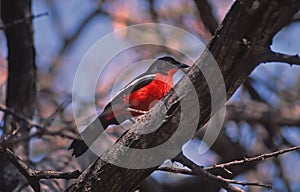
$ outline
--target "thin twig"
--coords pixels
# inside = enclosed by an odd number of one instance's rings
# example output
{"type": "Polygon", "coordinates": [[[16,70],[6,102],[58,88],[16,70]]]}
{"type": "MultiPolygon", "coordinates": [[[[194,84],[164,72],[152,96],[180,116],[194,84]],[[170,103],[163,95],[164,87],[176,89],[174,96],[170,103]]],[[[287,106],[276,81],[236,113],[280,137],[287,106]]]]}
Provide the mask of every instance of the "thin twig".
{"type": "Polygon", "coordinates": [[[64,40],[63,38],[64,43],[62,47],[56,52],[58,53],[56,56],[53,60],[49,69],[50,74],[51,73],[56,70],[57,67],[60,63],[60,57],[65,54],[66,50],[67,52],[70,48],[79,37],[82,33],[82,32],[96,16],[101,15],[106,16],[114,21],[120,21],[124,22],[128,25],[135,23],[129,20],[128,19],[124,21],[124,20],[117,17],[112,14],[105,9],[102,9],[101,6],[101,2],[100,4],[98,7],[98,8],[91,12],[82,20],[76,29],[75,29],[73,34],[69,37],[64,37],[64,40]]]}
{"type": "MultiPolygon", "coordinates": [[[[31,134],[24,136],[19,137],[21,138],[12,139],[12,137],[16,135],[20,129],[19,128],[15,130],[11,133],[0,139],[0,145],[3,146],[8,146],[24,141],[30,140],[30,139],[35,137],[50,136],[59,136],[63,138],[67,138],[72,140],[77,138],[75,135],[75,137],[71,135],[66,134],[65,131],[71,128],[64,128],[56,131],[52,131],[46,130],[48,126],[44,126],[39,124],[19,113],[18,113],[11,109],[1,104],[0,105],[0,111],[2,111],[13,116],[22,121],[31,128],[32,127],[38,128],[37,129],[37,131],[31,134]]],[[[57,113],[65,109],[66,106],[70,103],[70,99],[66,99],[57,109],[55,112],[46,119],[46,123],[49,125],[57,113]]]]}
{"type": "Polygon", "coordinates": [[[204,168],[200,167],[184,156],[180,154],[179,157],[174,158],[179,162],[180,162],[190,168],[191,170],[173,167],[160,167],[156,170],[178,173],[192,175],[200,175],[207,179],[216,183],[222,187],[226,189],[225,187],[231,188],[225,182],[230,183],[242,185],[254,185],[269,188],[271,188],[271,186],[263,184],[255,183],[239,182],[241,181],[230,180],[222,178],[219,176],[215,176],[206,171],[208,171],[219,169],[225,170],[227,173],[231,173],[230,172],[227,168],[227,167],[235,165],[241,165],[247,163],[258,161],[262,161],[269,158],[278,156],[279,155],[292,151],[300,149],[300,146],[296,146],[290,148],[277,151],[270,153],[266,153],[255,157],[249,158],[245,158],[241,160],[237,160],[230,162],[211,166],[204,168]]]}
{"type": "Polygon", "coordinates": [[[174,173],[177,173],[189,175],[195,175],[190,169],[182,168],[171,166],[172,167],[168,166],[161,166],[156,169],[158,171],[162,171],[174,173]]]}
{"type": "Polygon", "coordinates": [[[230,192],[243,192],[243,190],[237,187],[230,185],[231,184],[222,178],[214,175],[203,169],[203,167],[201,167],[196,164],[186,157],[185,157],[183,153],[181,152],[178,156],[173,159],[175,160],[190,168],[191,169],[193,173],[204,178],[210,182],[219,186],[225,189],[230,192]]]}
{"type": "Polygon", "coordinates": [[[60,113],[64,111],[68,106],[71,103],[72,99],[72,98],[69,94],[66,98],[56,109],[49,117],[44,120],[44,124],[47,126],[50,126],[53,120],[54,120],[58,113],[60,113]]]}
{"type": "Polygon", "coordinates": [[[36,123],[30,119],[21,114],[16,112],[12,109],[9,108],[2,104],[0,104],[0,111],[2,111],[13,116],[22,121],[30,127],[45,128],[39,124],[36,123]]]}
{"type": "Polygon", "coordinates": [[[29,167],[20,159],[10,150],[9,149],[5,149],[1,152],[4,152],[6,156],[10,161],[20,172],[28,181],[28,182],[33,189],[37,192],[41,191],[40,190],[39,180],[44,179],[66,179],[66,180],[78,178],[77,177],[82,173],[78,170],[71,172],[66,172],[47,170],[36,170],[29,167]]]}
{"type": "MultiPolygon", "coordinates": [[[[254,186],[263,187],[268,189],[272,189],[272,186],[271,185],[263,184],[256,182],[246,182],[234,180],[228,179],[222,178],[229,183],[234,184],[245,186],[254,186]]],[[[217,176],[220,177],[222,176],[217,176]]]]}
{"type": "Polygon", "coordinates": [[[64,37],[64,43],[62,47],[57,51],[58,54],[54,59],[49,70],[50,73],[54,71],[55,71],[56,68],[60,61],[60,58],[62,54],[63,56],[68,49],[78,38],[81,34],[81,33],[94,17],[101,13],[102,12],[98,9],[96,9],[84,18],[75,31],[70,37],[64,37]]]}
{"type": "Polygon", "coordinates": [[[43,12],[45,13],[40,13],[35,15],[31,15],[31,16],[19,19],[7,24],[3,26],[0,26],[0,30],[5,30],[10,27],[23,23],[27,22],[40,17],[47,16],[48,16],[48,12],[43,12]]]}
{"type": "MultiPolygon", "coordinates": [[[[176,167],[162,166],[156,169],[159,171],[162,171],[174,173],[178,173],[188,175],[197,175],[191,171],[191,170],[183,168],[176,167]]],[[[272,189],[272,187],[271,185],[263,184],[256,182],[245,182],[234,180],[222,178],[221,176],[217,176],[228,182],[228,183],[241,185],[244,186],[248,185],[249,186],[256,186],[263,187],[268,189],[272,189]]],[[[205,168],[204,169],[205,171],[205,168]]]]}
{"type": "Polygon", "coordinates": [[[39,138],[47,136],[58,136],[62,138],[66,138],[71,140],[78,139],[78,137],[77,136],[73,136],[66,133],[70,128],[68,127],[55,131],[50,131],[46,129],[39,129],[35,132],[29,135],[23,136],[22,134],[20,137],[16,138],[12,138],[13,135],[9,135],[4,138],[1,138],[0,141],[0,146],[7,147],[7,146],[11,146],[23,141],[28,141],[33,138],[39,138]]]}
{"type": "MultiPolygon", "coordinates": [[[[39,124],[36,123],[32,120],[19,113],[15,112],[14,110],[9,108],[2,104],[0,104],[0,111],[2,111],[13,116],[17,119],[23,121],[27,126],[31,128],[34,127],[39,128],[39,130],[44,130],[45,128],[39,124]]],[[[0,145],[2,146],[6,146],[8,145],[7,141],[9,141],[13,136],[17,135],[21,129],[20,127],[16,129],[11,133],[6,135],[0,139],[0,145]]],[[[24,137],[29,137],[29,135],[28,135],[24,137]]],[[[20,140],[23,141],[23,140],[24,139],[20,140]]]]}
{"type": "Polygon", "coordinates": [[[210,171],[216,169],[223,169],[227,167],[237,165],[241,165],[247,163],[258,161],[262,161],[269,158],[278,156],[279,155],[292,151],[300,149],[300,146],[295,146],[290,148],[277,151],[270,153],[266,153],[255,157],[249,158],[245,158],[241,160],[237,160],[229,162],[216,165],[211,166],[204,168],[206,171],[210,171]]]}

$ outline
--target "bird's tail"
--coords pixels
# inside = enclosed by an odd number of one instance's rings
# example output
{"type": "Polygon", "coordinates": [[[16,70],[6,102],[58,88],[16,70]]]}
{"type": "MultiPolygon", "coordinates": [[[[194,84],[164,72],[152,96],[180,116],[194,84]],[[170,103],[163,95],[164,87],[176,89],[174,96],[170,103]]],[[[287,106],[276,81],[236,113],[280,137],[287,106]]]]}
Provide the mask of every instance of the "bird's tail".
{"type": "Polygon", "coordinates": [[[69,150],[73,150],[72,155],[73,156],[77,157],[76,158],[80,156],[85,152],[87,151],[88,147],[82,139],[74,139],[68,149],[69,150]]]}
{"type": "Polygon", "coordinates": [[[80,156],[87,151],[87,150],[100,135],[102,134],[103,130],[107,128],[109,125],[107,121],[105,121],[104,115],[100,114],[88,127],[87,126],[81,134],[82,139],[74,139],[68,149],[69,150],[73,150],[72,155],[76,157],[76,158],[80,156]],[[99,128],[101,127],[101,123],[103,128],[103,129],[99,128]]]}

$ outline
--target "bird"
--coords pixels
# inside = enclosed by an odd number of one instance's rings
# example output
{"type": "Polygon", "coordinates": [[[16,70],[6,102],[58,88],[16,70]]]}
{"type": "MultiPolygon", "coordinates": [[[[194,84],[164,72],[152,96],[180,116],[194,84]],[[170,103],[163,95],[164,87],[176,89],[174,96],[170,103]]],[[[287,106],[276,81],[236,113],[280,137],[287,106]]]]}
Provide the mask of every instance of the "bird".
{"type": "Polygon", "coordinates": [[[172,57],[168,56],[164,56],[155,60],[145,72],[134,79],[121,90],[119,92],[105,107],[101,114],[97,116],[93,122],[87,126],[81,134],[82,139],[74,139],[68,149],[73,151],[72,155],[77,158],[87,151],[88,147],[99,137],[104,129],[111,125],[118,125],[125,121],[144,114],[152,108],[154,104],[165,96],[173,87],[173,75],[180,69],[189,67],[187,64],[181,63],[172,57]],[[102,129],[98,128],[102,125],[102,129]]]}

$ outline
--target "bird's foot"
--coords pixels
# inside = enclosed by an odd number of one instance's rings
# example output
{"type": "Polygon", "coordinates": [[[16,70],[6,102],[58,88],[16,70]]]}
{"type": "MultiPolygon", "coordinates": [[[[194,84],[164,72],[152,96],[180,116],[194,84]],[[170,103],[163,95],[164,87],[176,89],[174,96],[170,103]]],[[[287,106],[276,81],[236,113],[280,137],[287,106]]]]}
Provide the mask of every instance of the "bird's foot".
{"type": "Polygon", "coordinates": [[[166,115],[163,120],[162,122],[165,123],[170,120],[173,116],[174,115],[166,115]]]}

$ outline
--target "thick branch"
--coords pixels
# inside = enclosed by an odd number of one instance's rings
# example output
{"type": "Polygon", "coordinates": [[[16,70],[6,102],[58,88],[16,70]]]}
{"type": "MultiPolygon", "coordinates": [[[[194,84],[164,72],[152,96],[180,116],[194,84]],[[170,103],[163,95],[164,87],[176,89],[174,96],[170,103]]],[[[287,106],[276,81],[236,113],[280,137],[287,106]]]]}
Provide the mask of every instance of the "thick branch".
{"type": "Polygon", "coordinates": [[[300,106],[296,106],[292,107],[288,106],[280,106],[280,108],[273,108],[266,104],[257,102],[252,102],[242,103],[234,103],[227,105],[227,110],[226,117],[228,120],[239,121],[245,121],[249,123],[254,123],[269,124],[281,126],[300,126],[300,118],[299,120],[300,112],[300,106]]]}
{"type": "MultiPolygon", "coordinates": [[[[1,1],[1,17],[5,25],[11,26],[6,28],[5,33],[7,38],[8,56],[8,76],[6,100],[6,106],[23,115],[30,119],[33,115],[35,111],[36,91],[36,75],[35,54],[35,50],[33,42],[32,13],[31,15],[31,0],[27,0],[25,1],[1,1]],[[28,18],[25,23],[24,18],[28,18]]],[[[8,134],[16,128],[16,125],[21,127],[21,131],[23,135],[28,134],[29,130],[28,126],[21,124],[19,126],[11,115],[6,114],[5,116],[4,135],[8,134]]],[[[22,155],[24,159],[28,157],[28,148],[27,143],[23,143],[20,147],[20,155],[22,155]]]]}
{"type": "Polygon", "coordinates": [[[218,23],[212,12],[213,11],[211,6],[207,0],[195,0],[195,3],[197,7],[202,21],[205,26],[212,36],[214,34],[218,26],[218,23]]]}
{"type": "MultiPolygon", "coordinates": [[[[26,117],[26,118],[31,119],[35,112],[36,92],[36,77],[35,50],[33,40],[33,34],[31,4],[31,0],[15,1],[17,0],[9,1],[1,1],[1,18],[5,26],[5,33],[7,41],[8,57],[8,76],[6,94],[6,106],[16,112],[26,117]],[[25,17],[26,22],[23,21],[25,17]]],[[[16,169],[7,169],[7,167],[13,167],[10,163],[4,156],[0,156],[0,190],[7,191],[13,191],[24,184],[24,178],[18,173],[16,169]],[[14,178],[9,177],[7,178],[8,175],[14,175],[14,178]]],[[[29,134],[29,127],[23,122],[19,123],[11,114],[5,114],[3,133],[2,137],[12,133],[15,129],[20,129],[19,134],[24,136],[29,134]]],[[[18,151],[18,156],[25,160],[29,159],[29,143],[26,141],[19,144],[17,149],[13,149],[18,151]]]]}
{"type": "Polygon", "coordinates": [[[265,54],[264,58],[265,56],[264,62],[280,62],[287,63],[291,65],[300,65],[300,56],[296,54],[297,55],[290,55],[276,52],[270,51],[269,51],[265,54]]]}

